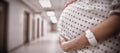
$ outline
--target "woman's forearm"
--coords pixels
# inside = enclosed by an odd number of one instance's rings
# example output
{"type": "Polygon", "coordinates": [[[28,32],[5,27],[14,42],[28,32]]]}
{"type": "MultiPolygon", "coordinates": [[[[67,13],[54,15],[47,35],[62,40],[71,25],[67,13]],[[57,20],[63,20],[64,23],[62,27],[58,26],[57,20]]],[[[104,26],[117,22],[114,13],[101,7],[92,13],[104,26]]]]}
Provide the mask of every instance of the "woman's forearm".
{"type": "Polygon", "coordinates": [[[80,48],[82,48],[88,45],[89,45],[89,44],[86,37],[85,38],[85,33],[83,33],[83,34],[72,40],[68,41],[65,42],[64,40],[61,44],[62,49],[66,52],[71,52],[80,48]]]}
{"type": "Polygon", "coordinates": [[[111,15],[113,16],[110,16],[107,20],[102,23],[91,29],[93,32],[95,36],[98,41],[101,41],[106,39],[119,33],[120,29],[120,16],[115,15],[111,15]]]}
{"type": "MultiPolygon", "coordinates": [[[[113,15],[111,16],[103,22],[97,25],[96,27],[92,28],[91,27],[91,31],[95,34],[94,35],[99,43],[99,41],[102,41],[108,38],[117,34],[118,34],[118,33],[120,29],[120,16],[113,15]]],[[[67,51],[72,51],[76,50],[80,48],[87,47],[85,46],[89,45],[89,43],[86,37],[85,38],[85,33],[82,34],[74,39],[69,41],[65,42],[62,43],[61,46],[62,47],[64,51],[69,52],[67,51]]]]}

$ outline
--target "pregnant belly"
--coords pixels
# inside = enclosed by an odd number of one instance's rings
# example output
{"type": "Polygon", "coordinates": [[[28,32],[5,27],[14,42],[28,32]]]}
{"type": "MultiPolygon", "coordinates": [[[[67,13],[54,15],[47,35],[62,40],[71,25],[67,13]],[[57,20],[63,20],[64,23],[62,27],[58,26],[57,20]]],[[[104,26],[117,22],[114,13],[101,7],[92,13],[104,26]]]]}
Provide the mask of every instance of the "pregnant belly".
{"type": "Polygon", "coordinates": [[[93,15],[95,14],[91,15],[91,13],[86,12],[91,10],[83,10],[81,5],[79,4],[81,3],[77,4],[79,3],[74,3],[65,8],[60,17],[60,19],[58,23],[58,30],[60,35],[65,37],[66,39],[70,40],[81,34],[81,33],[86,31],[88,29],[94,26],[95,26],[103,20],[104,19],[99,18],[95,18],[93,15]]]}

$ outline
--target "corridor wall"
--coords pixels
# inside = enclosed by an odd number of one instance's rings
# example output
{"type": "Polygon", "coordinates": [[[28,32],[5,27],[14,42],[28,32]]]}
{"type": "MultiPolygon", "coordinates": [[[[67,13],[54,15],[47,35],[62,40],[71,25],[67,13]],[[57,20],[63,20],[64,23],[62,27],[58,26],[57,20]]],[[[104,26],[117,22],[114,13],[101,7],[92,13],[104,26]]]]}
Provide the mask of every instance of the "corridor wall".
{"type": "Polygon", "coordinates": [[[32,24],[31,20],[33,17],[33,11],[29,8],[27,7],[29,6],[27,6],[23,3],[18,0],[8,0],[9,4],[9,11],[8,15],[9,13],[8,27],[8,49],[9,51],[14,49],[24,44],[24,12],[26,11],[30,13],[30,25],[29,23],[30,27],[29,26],[30,31],[29,36],[30,34],[29,38],[31,41],[31,36],[32,32],[31,34],[32,29],[30,28],[32,28],[31,24],[32,26],[31,22],[32,24]]]}

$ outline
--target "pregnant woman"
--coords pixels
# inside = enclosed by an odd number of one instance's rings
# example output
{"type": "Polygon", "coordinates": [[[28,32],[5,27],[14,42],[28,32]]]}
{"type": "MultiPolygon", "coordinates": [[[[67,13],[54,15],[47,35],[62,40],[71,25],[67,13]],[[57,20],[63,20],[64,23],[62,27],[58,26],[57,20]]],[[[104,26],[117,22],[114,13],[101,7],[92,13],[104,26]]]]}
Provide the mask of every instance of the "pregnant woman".
{"type": "Polygon", "coordinates": [[[59,40],[61,48],[67,53],[120,53],[120,34],[119,36],[120,28],[120,0],[69,0],[69,2],[67,2],[66,6],[62,13],[60,17],[60,19],[58,23],[58,29],[60,37],[59,40]]]}

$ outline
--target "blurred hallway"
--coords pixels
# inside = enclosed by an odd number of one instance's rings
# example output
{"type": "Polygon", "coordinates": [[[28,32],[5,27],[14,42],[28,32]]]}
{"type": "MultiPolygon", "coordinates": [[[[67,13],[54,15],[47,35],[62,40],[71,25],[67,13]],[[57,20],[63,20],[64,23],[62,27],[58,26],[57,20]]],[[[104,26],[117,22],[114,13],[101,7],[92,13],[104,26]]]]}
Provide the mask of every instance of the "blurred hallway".
{"type": "Polygon", "coordinates": [[[10,52],[11,53],[63,53],[63,52],[60,47],[58,43],[58,36],[57,38],[58,34],[56,33],[48,33],[49,37],[48,36],[44,37],[42,37],[38,40],[31,42],[33,43],[27,44],[15,50],[10,52]]]}
{"type": "Polygon", "coordinates": [[[59,19],[61,12],[63,11],[64,5],[65,4],[67,0],[0,0],[0,53],[63,53],[63,52],[59,46],[58,41],[57,43],[58,38],[57,29],[57,23],[59,19]]]}
{"type": "Polygon", "coordinates": [[[112,36],[116,36],[120,29],[118,25],[119,21],[119,12],[118,12],[120,8],[119,3],[120,0],[97,0],[72,0],[0,0],[0,53],[64,53],[62,49],[63,48],[65,50],[69,53],[68,51],[75,50],[73,53],[75,52],[76,53],[86,52],[90,53],[98,52],[96,53],[102,52],[100,53],[111,51],[108,53],[114,53],[114,50],[118,52],[119,53],[119,49],[117,47],[120,39],[112,36]],[[63,37],[60,41],[62,45],[62,48],[60,46],[58,42],[58,28],[62,38],[63,35],[63,37]],[[109,37],[113,37],[113,39],[110,39],[109,41],[109,37]],[[77,49],[81,48],[78,51],[77,49]],[[108,37],[108,41],[107,39],[108,37]],[[104,40],[105,38],[105,42],[104,40]],[[103,39],[103,43],[102,41],[103,39]]]}

